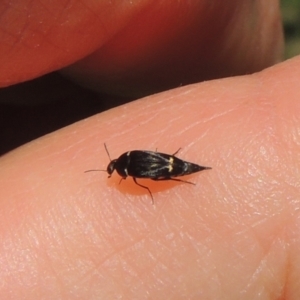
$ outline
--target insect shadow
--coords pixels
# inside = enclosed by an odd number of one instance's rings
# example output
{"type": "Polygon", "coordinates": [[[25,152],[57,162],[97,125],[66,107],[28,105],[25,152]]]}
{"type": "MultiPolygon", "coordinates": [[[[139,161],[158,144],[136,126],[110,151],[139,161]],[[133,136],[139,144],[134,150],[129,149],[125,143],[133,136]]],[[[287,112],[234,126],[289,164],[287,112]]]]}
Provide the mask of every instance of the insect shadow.
{"type": "Polygon", "coordinates": [[[137,178],[145,178],[157,181],[169,180],[191,184],[195,185],[195,183],[177,178],[173,177],[183,176],[198,172],[205,170],[211,169],[211,167],[200,166],[200,165],[182,160],[175,156],[181,149],[180,147],[175,153],[171,155],[159,152],[139,150],[134,150],[123,153],[118,159],[111,159],[109,152],[105,143],[103,144],[110,160],[106,170],[92,169],[84,172],[102,171],[107,172],[110,178],[115,169],[121,177],[120,182],[129,176],[132,177],[135,184],[147,190],[152,200],[152,204],[154,204],[154,200],[151,191],[148,187],[137,182],[137,178]]]}

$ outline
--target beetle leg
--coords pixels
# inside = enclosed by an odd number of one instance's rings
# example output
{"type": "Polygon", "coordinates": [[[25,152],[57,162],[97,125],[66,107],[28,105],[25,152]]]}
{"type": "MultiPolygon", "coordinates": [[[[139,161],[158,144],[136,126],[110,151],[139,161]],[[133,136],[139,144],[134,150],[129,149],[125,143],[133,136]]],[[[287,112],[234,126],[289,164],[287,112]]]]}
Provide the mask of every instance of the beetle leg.
{"type": "Polygon", "coordinates": [[[163,177],[165,178],[150,178],[155,181],[171,180],[175,181],[182,182],[190,184],[196,185],[195,183],[188,181],[180,179],[168,177],[163,177]]]}
{"type": "Polygon", "coordinates": [[[181,149],[180,147],[172,156],[175,156],[181,149]]]}
{"type": "Polygon", "coordinates": [[[149,188],[145,186],[140,184],[137,182],[135,177],[133,177],[134,182],[139,186],[143,188],[147,189],[151,197],[152,201],[152,205],[154,205],[154,200],[151,192],[149,188]]]}

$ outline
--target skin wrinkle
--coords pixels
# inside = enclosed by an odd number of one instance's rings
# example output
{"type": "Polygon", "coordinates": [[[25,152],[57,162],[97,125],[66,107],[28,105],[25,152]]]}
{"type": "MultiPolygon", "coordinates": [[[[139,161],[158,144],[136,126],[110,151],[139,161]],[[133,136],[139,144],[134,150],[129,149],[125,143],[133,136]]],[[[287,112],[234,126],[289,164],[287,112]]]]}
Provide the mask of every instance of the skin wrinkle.
{"type": "MultiPolygon", "coordinates": [[[[116,272],[111,272],[114,270],[111,270],[111,265],[109,261],[110,260],[106,260],[102,266],[104,273],[106,277],[111,278],[110,280],[113,284],[113,286],[117,286],[121,287],[121,291],[122,289],[123,283],[120,277],[119,279],[113,274],[116,274],[116,272]]],[[[122,259],[118,259],[114,260],[117,265],[119,265],[121,260],[122,259]]],[[[115,257],[118,258],[119,258],[119,255],[116,254],[115,257]]]]}
{"type": "MultiPolygon", "coordinates": [[[[122,238],[123,236],[124,238],[124,233],[123,231],[126,230],[126,232],[125,237],[129,237],[129,238],[124,239],[124,241],[116,247],[116,241],[111,240],[110,236],[111,237],[112,236],[110,232],[103,232],[102,235],[105,239],[106,243],[109,243],[111,246],[113,250],[113,253],[118,253],[120,250],[121,249],[127,248],[126,244],[127,246],[128,241],[131,241],[129,245],[134,244],[135,242],[135,240],[133,240],[130,238],[131,235],[130,230],[132,229],[129,225],[127,228],[128,228],[127,231],[126,228],[124,225],[120,225],[117,227],[122,228],[122,238]]],[[[112,225],[108,224],[107,223],[107,228],[108,228],[112,225]]],[[[141,232],[140,235],[140,236],[144,236],[141,232]]],[[[141,228],[141,226],[138,227],[141,228]]],[[[105,231],[107,231],[106,228],[105,231]]],[[[113,232],[113,229],[112,230],[113,232]]]]}
{"type": "MultiPolygon", "coordinates": [[[[254,270],[251,276],[249,276],[249,281],[246,285],[246,286],[243,290],[247,291],[246,292],[251,289],[252,285],[253,287],[257,281],[261,280],[261,274],[262,274],[264,269],[268,269],[267,264],[268,254],[265,254],[262,258],[258,260],[258,264],[256,268],[254,270]]],[[[265,287],[261,287],[261,289],[265,290],[265,287]]],[[[274,293],[274,289],[270,292],[274,293]]],[[[277,287],[278,289],[278,286],[277,287]]]]}
{"type": "MultiPolygon", "coordinates": [[[[255,269],[252,276],[249,278],[252,278],[252,286],[255,282],[255,277],[258,281],[259,279],[259,274],[258,270],[262,270],[264,264],[267,269],[267,265],[268,259],[273,249],[274,241],[278,240],[277,239],[280,235],[280,233],[279,233],[271,239],[273,240],[268,243],[268,247],[266,249],[265,242],[265,240],[263,245],[261,239],[257,237],[256,239],[258,243],[256,244],[261,246],[260,247],[261,251],[262,249],[263,255],[261,259],[260,257],[258,261],[258,265],[255,269]],[[257,274],[257,276],[254,275],[257,274]]],[[[261,220],[255,224],[245,230],[242,230],[247,232],[249,232],[248,231],[253,233],[252,236],[256,238],[257,235],[254,229],[259,223],[260,225],[263,223],[268,222],[271,216],[265,216],[263,220],[261,220]]],[[[250,281],[247,285],[248,290],[251,285],[251,283],[250,281]]],[[[238,234],[243,237],[244,237],[243,231],[238,234]]],[[[286,252],[285,256],[287,256],[287,250],[285,247],[285,252],[286,252]]]]}

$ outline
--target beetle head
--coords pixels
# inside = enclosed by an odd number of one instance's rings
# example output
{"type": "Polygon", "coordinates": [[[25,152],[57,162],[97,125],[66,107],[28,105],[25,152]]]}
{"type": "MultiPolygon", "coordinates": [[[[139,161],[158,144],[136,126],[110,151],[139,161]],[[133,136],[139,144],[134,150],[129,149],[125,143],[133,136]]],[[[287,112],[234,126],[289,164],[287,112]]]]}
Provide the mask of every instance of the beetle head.
{"type": "Polygon", "coordinates": [[[109,178],[115,169],[115,166],[117,159],[114,159],[108,164],[107,169],[107,173],[109,174],[109,178]]]}

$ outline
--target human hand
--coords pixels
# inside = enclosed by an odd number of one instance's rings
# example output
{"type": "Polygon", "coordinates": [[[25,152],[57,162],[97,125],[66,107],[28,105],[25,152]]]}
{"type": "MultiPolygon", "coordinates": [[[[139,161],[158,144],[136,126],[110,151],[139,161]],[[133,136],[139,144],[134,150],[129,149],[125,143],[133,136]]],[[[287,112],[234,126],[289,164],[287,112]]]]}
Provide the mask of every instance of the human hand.
{"type": "Polygon", "coordinates": [[[0,229],[2,245],[0,250],[2,287],[1,295],[6,299],[60,298],[65,299],[76,298],[87,299],[96,298],[115,299],[118,295],[130,299],[164,299],[168,298],[195,299],[237,298],[250,299],[257,297],[279,298],[278,295],[297,295],[298,220],[297,215],[299,203],[297,144],[298,98],[298,83],[300,58],[296,58],[254,75],[207,82],[185,87],[149,97],[109,111],[61,130],[27,145],[1,158],[1,225],[0,229]],[[107,181],[105,173],[83,174],[85,170],[96,167],[105,168],[109,161],[102,145],[107,142],[113,159],[125,151],[138,148],[173,153],[179,146],[183,147],[180,158],[213,167],[211,171],[196,174],[191,178],[196,186],[163,182],[148,182],[156,203],[154,208],[147,193],[135,186],[129,178],[119,186],[117,175],[107,181]]]}

